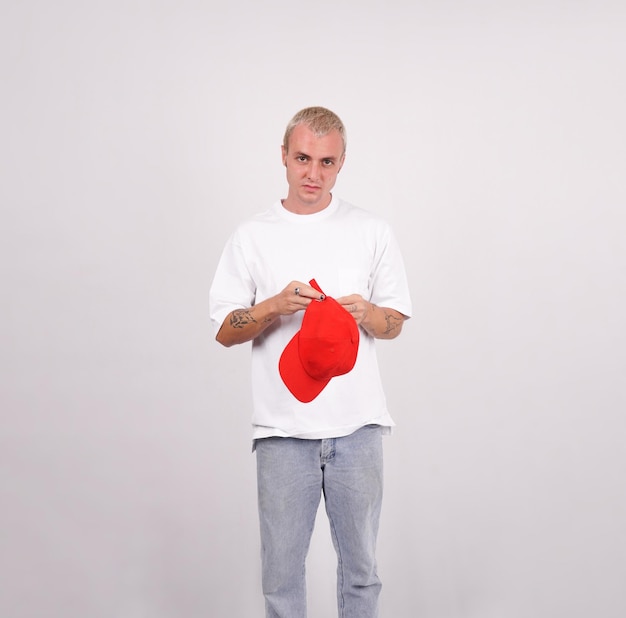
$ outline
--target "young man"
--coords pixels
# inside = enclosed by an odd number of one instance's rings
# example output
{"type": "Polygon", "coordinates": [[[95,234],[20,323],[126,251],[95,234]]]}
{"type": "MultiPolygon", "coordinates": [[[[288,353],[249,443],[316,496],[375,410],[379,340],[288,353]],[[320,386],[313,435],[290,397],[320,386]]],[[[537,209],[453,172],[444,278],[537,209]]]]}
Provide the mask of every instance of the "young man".
{"type": "Polygon", "coordinates": [[[345,160],[346,140],[345,127],[337,115],[321,106],[299,111],[287,126],[281,151],[288,184],[287,197],[237,228],[224,249],[210,291],[210,311],[217,341],[226,346],[252,341],[253,437],[257,460],[258,496],[262,554],[262,581],[267,618],[304,618],[306,614],[305,561],[322,492],[338,559],[337,592],[340,618],[376,618],[381,584],[377,574],[375,552],[382,495],[382,437],[394,425],[387,409],[376,360],[375,338],[396,338],[412,309],[402,258],[391,229],[382,219],[339,199],[331,193],[345,160]],[[327,368],[338,348],[345,349],[341,370],[327,368]],[[338,339],[328,347],[328,336],[338,339]]]}

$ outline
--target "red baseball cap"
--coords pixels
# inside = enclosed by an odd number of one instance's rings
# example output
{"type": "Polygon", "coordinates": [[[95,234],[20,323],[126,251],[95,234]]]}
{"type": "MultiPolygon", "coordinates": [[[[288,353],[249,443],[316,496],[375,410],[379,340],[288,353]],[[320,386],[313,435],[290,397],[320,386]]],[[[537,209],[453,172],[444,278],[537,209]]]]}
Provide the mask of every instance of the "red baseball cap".
{"type": "MultiPolygon", "coordinates": [[[[308,403],[317,397],[333,377],[345,374],[352,370],[356,361],[359,342],[359,330],[355,320],[335,299],[326,296],[323,300],[311,302],[305,311],[300,331],[295,334],[282,353],[279,363],[279,371],[284,383],[293,395],[301,402],[308,403]]],[[[314,278],[309,284],[323,294],[314,278]]]]}

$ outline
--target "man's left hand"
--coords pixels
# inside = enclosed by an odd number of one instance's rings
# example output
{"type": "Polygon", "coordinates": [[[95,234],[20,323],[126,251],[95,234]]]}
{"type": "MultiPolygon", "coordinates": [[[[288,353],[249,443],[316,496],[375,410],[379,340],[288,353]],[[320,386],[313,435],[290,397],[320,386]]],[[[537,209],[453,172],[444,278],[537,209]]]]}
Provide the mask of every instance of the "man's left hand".
{"type": "Polygon", "coordinates": [[[366,317],[372,306],[369,302],[364,299],[360,294],[353,294],[351,295],[342,297],[335,299],[339,304],[354,317],[355,320],[359,326],[366,317]]]}

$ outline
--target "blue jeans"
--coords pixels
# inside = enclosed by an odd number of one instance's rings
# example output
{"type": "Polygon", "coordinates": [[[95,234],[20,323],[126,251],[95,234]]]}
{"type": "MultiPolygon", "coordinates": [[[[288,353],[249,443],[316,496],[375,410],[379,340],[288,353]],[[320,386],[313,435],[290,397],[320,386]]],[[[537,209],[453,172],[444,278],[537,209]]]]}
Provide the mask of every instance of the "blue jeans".
{"type": "Polygon", "coordinates": [[[345,437],[318,440],[272,437],[256,441],[259,515],[261,536],[262,582],[267,618],[306,618],[305,564],[320,498],[323,493],[334,546],[338,557],[337,578],[338,614],[340,618],[376,618],[378,614],[378,600],[381,584],[377,574],[375,553],[382,498],[382,429],[377,426],[366,426],[345,437]]]}

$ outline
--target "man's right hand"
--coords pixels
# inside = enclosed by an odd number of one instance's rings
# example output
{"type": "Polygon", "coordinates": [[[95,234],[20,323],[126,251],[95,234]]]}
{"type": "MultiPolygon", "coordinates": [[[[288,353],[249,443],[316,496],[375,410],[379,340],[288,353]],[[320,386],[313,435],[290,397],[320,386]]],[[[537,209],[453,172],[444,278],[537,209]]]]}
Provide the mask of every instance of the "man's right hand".
{"type": "Polygon", "coordinates": [[[273,322],[281,315],[290,315],[307,308],[309,304],[315,300],[322,300],[325,296],[308,284],[298,281],[291,281],[280,293],[246,309],[238,309],[231,312],[224,321],[216,337],[217,341],[227,347],[252,340],[259,335],[273,322]]]}
{"type": "Polygon", "coordinates": [[[268,299],[276,302],[279,315],[289,315],[301,310],[306,309],[313,300],[321,300],[325,297],[319,291],[307,284],[299,281],[292,281],[277,295],[272,299],[268,299]]]}

